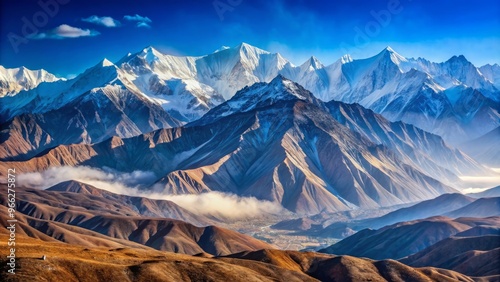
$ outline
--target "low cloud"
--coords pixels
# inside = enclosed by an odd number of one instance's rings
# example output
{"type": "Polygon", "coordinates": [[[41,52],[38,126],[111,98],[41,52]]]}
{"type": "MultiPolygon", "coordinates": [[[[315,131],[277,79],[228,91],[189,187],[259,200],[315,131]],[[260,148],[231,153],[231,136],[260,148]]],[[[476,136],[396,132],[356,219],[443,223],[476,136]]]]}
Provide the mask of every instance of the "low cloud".
{"type": "Polygon", "coordinates": [[[126,20],[132,22],[136,22],[136,26],[140,28],[150,28],[152,22],[150,18],[141,16],[137,14],[133,15],[134,16],[126,15],[124,16],[124,20],[126,20]]]}
{"type": "Polygon", "coordinates": [[[53,29],[33,35],[29,38],[34,39],[60,39],[71,38],[98,36],[100,33],[94,30],[87,29],[83,29],[65,24],[63,24],[53,29]]]}
{"type": "Polygon", "coordinates": [[[468,187],[461,190],[463,194],[475,193],[479,193],[489,189],[490,188],[500,185],[500,175],[496,176],[461,176],[460,178],[468,187]]]}
{"type": "Polygon", "coordinates": [[[232,218],[249,218],[267,214],[278,214],[283,211],[280,205],[269,201],[262,201],[252,197],[240,197],[236,195],[222,193],[220,192],[209,192],[196,195],[164,195],[161,199],[169,200],[190,211],[197,214],[221,216],[232,218]]]}
{"type": "Polygon", "coordinates": [[[19,175],[18,179],[20,186],[32,188],[45,189],[64,181],[73,180],[79,181],[113,193],[135,196],[145,197],[153,199],[169,200],[190,211],[197,214],[206,215],[220,216],[233,219],[239,219],[255,217],[271,214],[278,214],[284,210],[279,204],[268,201],[262,201],[252,197],[240,197],[235,195],[218,192],[210,192],[197,195],[192,194],[182,195],[176,195],[166,194],[156,191],[139,189],[140,184],[151,183],[157,178],[152,172],[140,171],[136,171],[129,173],[118,172],[108,169],[97,169],[81,166],[83,167],[54,167],[42,172],[28,173],[19,175]]]}
{"type": "Polygon", "coordinates": [[[466,188],[462,190],[462,193],[465,194],[470,194],[479,193],[487,190],[491,188],[466,188]]]}
{"type": "Polygon", "coordinates": [[[116,27],[120,26],[121,23],[117,20],[116,20],[111,17],[106,16],[100,17],[96,15],[93,15],[87,18],[82,18],[82,21],[92,23],[97,25],[101,25],[107,27],[116,27]]]}
{"type": "Polygon", "coordinates": [[[470,188],[487,188],[500,185],[500,175],[496,175],[498,176],[461,176],[459,177],[463,182],[468,184],[470,188]]]}
{"type": "MultiPolygon", "coordinates": [[[[117,172],[113,170],[105,168],[101,169],[96,169],[84,166],[76,167],[62,166],[64,167],[52,167],[42,172],[27,173],[19,175],[19,183],[23,186],[32,188],[45,189],[64,181],[73,180],[84,182],[93,185],[89,182],[96,183],[107,183],[109,185],[117,185],[117,191],[120,191],[121,186],[128,187],[131,191],[141,184],[153,182],[156,178],[155,174],[153,172],[141,171],[136,171],[129,173],[125,173],[117,172]]],[[[97,188],[106,189],[101,187],[97,188]]]]}

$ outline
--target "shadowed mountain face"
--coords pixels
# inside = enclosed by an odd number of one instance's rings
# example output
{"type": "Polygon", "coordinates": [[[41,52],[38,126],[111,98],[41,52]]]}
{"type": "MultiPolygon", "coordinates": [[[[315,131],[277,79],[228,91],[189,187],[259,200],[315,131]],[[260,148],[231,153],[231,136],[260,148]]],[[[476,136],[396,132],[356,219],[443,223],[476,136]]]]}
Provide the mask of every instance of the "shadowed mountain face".
{"type": "Polygon", "coordinates": [[[477,217],[494,216],[492,215],[500,216],[500,197],[493,197],[491,198],[483,198],[479,199],[468,205],[454,211],[450,212],[444,215],[451,217],[461,217],[470,216],[477,217]]]}
{"type": "Polygon", "coordinates": [[[107,86],[101,89],[89,91],[83,96],[58,109],[42,113],[28,113],[17,116],[10,120],[0,124],[0,160],[26,160],[45,150],[55,147],[61,144],[89,144],[103,141],[113,136],[126,137],[132,137],[158,129],[180,126],[182,123],[172,117],[159,106],[131,91],[111,86],[107,86]]]}
{"type": "MultiPolygon", "coordinates": [[[[396,281],[403,279],[410,282],[429,281],[474,281],[468,276],[452,271],[430,267],[413,268],[392,260],[382,261],[374,261],[346,256],[336,256],[314,253],[306,253],[287,251],[266,250],[240,253],[225,257],[195,256],[148,250],[125,248],[86,248],[51,242],[45,242],[19,235],[18,240],[25,247],[18,250],[16,275],[7,275],[3,270],[0,278],[5,281],[173,281],[285,281],[289,282],[316,281],[396,281]],[[39,259],[44,255],[48,258],[45,260],[39,259]]],[[[7,248],[5,235],[0,235],[2,239],[0,254],[5,257],[7,248]]],[[[6,265],[4,258],[1,265],[6,265]]]]}
{"type": "Polygon", "coordinates": [[[433,199],[421,202],[415,205],[409,207],[396,210],[380,217],[370,219],[362,220],[352,226],[364,226],[372,228],[379,228],[386,225],[390,225],[398,222],[416,220],[436,216],[445,216],[453,218],[466,217],[489,217],[500,216],[500,206],[498,197],[492,198],[482,198],[478,199],[472,198],[466,195],[456,193],[454,194],[445,194],[433,199]]]}
{"type": "Polygon", "coordinates": [[[497,187],[494,187],[479,193],[473,193],[467,195],[470,197],[476,198],[493,197],[500,197],[500,186],[495,186],[497,187]]]}
{"type": "Polygon", "coordinates": [[[321,252],[336,254],[344,254],[377,259],[399,259],[420,251],[442,240],[461,232],[468,230],[477,226],[489,226],[496,227],[500,226],[500,217],[476,218],[464,218],[452,219],[445,217],[431,217],[431,218],[406,222],[402,222],[376,230],[369,229],[365,229],[331,246],[320,251],[321,252]]]}
{"type": "Polygon", "coordinates": [[[493,172],[486,169],[471,157],[456,149],[447,145],[440,136],[425,131],[409,123],[397,122],[390,122],[381,115],[376,113],[357,104],[348,104],[335,101],[325,103],[333,117],[342,124],[354,131],[359,133],[373,142],[377,144],[382,144],[389,148],[404,162],[424,172],[428,175],[445,183],[452,183],[452,186],[461,185],[457,177],[463,175],[495,175],[493,172]]]}
{"type": "Polygon", "coordinates": [[[230,100],[213,109],[198,121],[181,128],[161,130],[129,139],[114,138],[94,145],[82,145],[60,146],[26,162],[5,162],[5,166],[23,168],[19,171],[41,171],[52,166],[69,165],[86,165],[94,167],[110,167],[120,171],[149,170],[162,177],[151,188],[171,194],[196,194],[207,191],[221,191],[273,201],[294,212],[309,214],[324,211],[348,210],[356,207],[369,208],[394,205],[428,199],[454,190],[407,164],[388,148],[374,143],[336,121],[325,106],[309,92],[298,85],[282,77],[278,77],[269,84],[259,84],[243,89],[230,100]]]}
{"type": "MultiPolygon", "coordinates": [[[[210,219],[195,215],[168,201],[158,201],[142,198],[119,195],[100,190],[91,186],[73,182],[66,182],[49,189],[52,191],[17,188],[16,217],[19,222],[19,228],[15,231],[21,234],[51,242],[58,241],[90,247],[103,246],[116,248],[121,247],[130,247],[144,249],[152,249],[191,254],[196,254],[202,252],[210,253],[215,255],[228,254],[246,250],[255,250],[273,247],[252,237],[214,226],[200,227],[181,221],[164,217],[169,215],[202,224],[212,222],[210,219]]],[[[5,196],[0,196],[1,208],[4,214],[1,218],[2,224],[6,226],[7,214],[6,205],[7,201],[5,196]]],[[[6,186],[2,185],[0,190],[6,195],[6,186]]]]}
{"type": "Polygon", "coordinates": [[[500,233],[497,228],[496,235],[490,235],[470,237],[463,237],[449,238],[441,241],[415,254],[401,260],[400,261],[406,264],[416,267],[431,266],[449,269],[457,271],[466,275],[475,276],[488,276],[495,275],[500,278],[500,270],[498,267],[500,264],[500,233]]]}
{"type": "MultiPolygon", "coordinates": [[[[294,233],[298,235],[341,238],[345,238],[353,234],[357,231],[368,228],[375,229],[401,222],[417,220],[436,216],[463,217],[488,217],[499,216],[498,206],[495,198],[476,199],[459,193],[445,194],[430,200],[423,201],[414,205],[394,210],[385,214],[379,210],[365,213],[364,218],[353,218],[352,211],[338,213],[326,215],[318,215],[287,220],[282,221],[272,226],[273,229],[294,231],[294,233]],[[382,216],[376,216],[374,212],[381,212],[382,216]]],[[[494,234],[498,227],[489,226],[478,226],[456,234],[470,234],[466,236],[494,234]]]]}
{"type": "Polygon", "coordinates": [[[491,131],[473,140],[471,140],[460,145],[460,148],[471,156],[485,164],[486,164],[492,167],[500,167],[500,153],[498,149],[498,145],[500,140],[500,126],[491,131]]]}
{"type": "MultiPolygon", "coordinates": [[[[391,225],[398,222],[416,220],[434,216],[445,215],[456,210],[464,207],[474,202],[476,200],[461,194],[456,193],[454,194],[444,194],[434,199],[428,200],[406,208],[399,209],[377,218],[362,221],[361,225],[369,226],[372,228],[379,228],[387,225],[391,225]]],[[[485,216],[494,216],[498,214],[493,213],[485,216]]],[[[474,216],[481,217],[472,214],[469,216],[474,216]]]]}

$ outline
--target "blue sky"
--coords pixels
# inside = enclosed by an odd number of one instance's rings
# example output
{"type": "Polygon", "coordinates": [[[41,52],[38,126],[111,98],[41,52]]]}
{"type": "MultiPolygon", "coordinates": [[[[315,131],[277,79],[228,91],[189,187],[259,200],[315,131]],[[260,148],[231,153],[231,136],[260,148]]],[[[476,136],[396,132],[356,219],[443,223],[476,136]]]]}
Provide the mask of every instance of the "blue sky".
{"type": "Polygon", "coordinates": [[[477,66],[489,63],[500,63],[500,3],[494,0],[476,1],[455,0],[451,1],[419,1],[415,0],[351,1],[280,0],[276,1],[254,0],[169,0],[165,1],[133,0],[112,1],[76,0],[18,0],[14,1],[1,1],[0,36],[0,64],[9,67],[25,66],[32,69],[43,68],[60,76],[71,76],[79,73],[105,58],[115,61],[130,52],[136,52],[147,46],[151,45],[166,53],[181,55],[202,55],[210,53],[222,46],[235,46],[243,42],[274,52],[279,52],[294,63],[300,64],[313,54],[325,64],[330,64],[347,52],[355,58],[362,58],[374,55],[388,45],[405,57],[425,57],[433,61],[445,61],[453,55],[462,54],[477,66]],[[36,2],[47,4],[50,9],[45,9],[36,2]]]}

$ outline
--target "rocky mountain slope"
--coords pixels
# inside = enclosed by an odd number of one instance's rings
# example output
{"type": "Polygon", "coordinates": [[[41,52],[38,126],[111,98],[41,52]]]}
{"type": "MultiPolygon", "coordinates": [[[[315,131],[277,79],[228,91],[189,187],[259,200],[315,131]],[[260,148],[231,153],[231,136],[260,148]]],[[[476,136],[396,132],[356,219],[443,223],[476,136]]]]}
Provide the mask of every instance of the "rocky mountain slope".
{"type": "Polygon", "coordinates": [[[331,246],[320,251],[321,252],[337,254],[344,254],[370,258],[375,259],[399,259],[418,252],[442,240],[450,237],[456,234],[480,225],[498,227],[500,224],[500,217],[476,218],[464,218],[452,219],[445,217],[432,217],[430,218],[398,223],[381,228],[377,230],[369,229],[365,229],[331,246]]]}
{"type": "MultiPolygon", "coordinates": [[[[186,222],[163,217],[169,212],[161,210],[164,216],[158,217],[149,216],[152,209],[147,210],[142,207],[142,215],[138,210],[149,199],[140,199],[113,194],[104,191],[102,195],[94,195],[102,192],[91,187],[83,185],[78,188],[81,193],[25,189],[17,187],[16,218],[19,223],[16,232],[20,235],[24,235],[50,242],[61,241],[65,243],[90,247],[104,246],[113,248],[126,247],[145,249],[152,249],[191,254],[204,252],[216,255],[229,254],[246,250],[255,250],[273,247],[268,244],[246,235],[237,232],[214,226],[198,227],[186,222]],[[90,190],[93,194],[86,194],[90,190]]],[[[203,217],[193,215],[170,202],[162,201],[156,201],[157,205],[176,210],[174,214],[180,211],[182,217],[203,222],[203,217]]],[[[0,220],[5,227],[8,217],[6,196],[0,196],[0,202],[3,215],[0,220]]],[[[58,185],[54,190],[60,190],[61,185],[65,185],[70,190],[74,189],[74,183],[58,185]]],[[[2,185],[0,189],[6,193],[6,185],[2,185]]],[[[149,204],[154,204],[155,201],[149,200],[149,204]]]]}
{"type": "Polygon", "coordinates": [[[94,145],[82,145],[60,146],[28,161],[22,162],[5,162],[4,166],[15,167],[22,171],[40,171],[54,166],[69,165],[85,165],[99,168],[105,166],[121,171],[148,170],[156,173],[158,180],[150,189],[170,194],[196,194],[206,191],[220,191],[277,202],[291,211],[302,213],[313,213],[344,210],[360,207],[364,208],[386,206],[429,199],[454,190],[400,160],[398,156],[387,147],[374,143],[336,121],[323,103],[299,85],[279,76],[268,84],[258,84],[242,90],[230,100],[211,110],[203,118],[184,127],[173,129],[165,129],[128,139],[113,138],[94,145]]]}
{"type": "Polygon", "coordinates": [[[500,232],[495,235],[489,235],[470,237],[454,237],[443,240],[422,251],[401,260],[400,261],[406,264],[416,267],[431,266],[449,269],[471,276],[500,276],[500,270],[498,266],[500,263],[500,232]]]}

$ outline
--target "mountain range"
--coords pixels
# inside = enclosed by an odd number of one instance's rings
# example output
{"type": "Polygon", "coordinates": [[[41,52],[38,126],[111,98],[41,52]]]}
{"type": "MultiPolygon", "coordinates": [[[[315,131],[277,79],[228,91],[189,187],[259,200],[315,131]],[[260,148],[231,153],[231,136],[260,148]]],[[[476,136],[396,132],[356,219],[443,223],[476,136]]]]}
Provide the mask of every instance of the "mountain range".
{"type": "MultiPolygon", "coordinates": [[[[16,230],[19,240],[37,247],[22,252],[20,272],[27,279],[48,266],[67,279],[77,279],[90,269],[99,269],[100,278],[123,276],[123,280],[151,280],[151,273],[168,280],[206,280],[339,281],[383,281],[387,280],[424,281],[492,281],[498,278],[497,260],[500,205],[496,187],[483,193],[465,195],[457,193],[471,185],[464,178],[499,178],[500,68],[497,64],[476,67],[463,56],[454,56],[443,63],[404,57],[388,47],[369,59],[353,59],[347,54],[328,66],[313,57],[297,67],[282,56],[244,43],[232,48],[222,48],[213,53],[199,57],[165,55],[151,46],[113,62],[105,59],[71,79],[60,78],[44,70],[8,69],[0,66],[0,174],[4,180],[11,171],[16,170],[16,230]],[[216,194],[236,200],[235,209],[254,209],[256,205],[275,207],[278,212],[234,220],[212,206],[201,205],[203,196],[216,194]],[[297,246],[324,254],[275,250],[293,240],[311,241],[297,246]],[[56,257],[46,263],[32,258],[42,251],[56,257]],[[76,245],[86,248],[66,257],[60,252],[77,250],[76,245]],[[136,195],[160,195],[164,201],[136,195]],[[104,271],[97,258],[106,263],[108,269],[104,271]],[[188,204],[180,199],[197,199],[188,204]]],[[[0,222],[7,227],[7,184],[0,184],[0,222]]]]}
{"type": "Polygon", "coordinates": [[[98,168],[107,167],[120,171],[148,170],[156,173],[157,181],[149,184],[151,189],[169,194],[197,194],[209,191],[218,191],[277,202],[291,211],[308,214],[329,211],[386,206],[430,199],[442,194],[457,191],[443,183],[450,183],[462,169],[486,172],[485,168],[458,150],[449,148],[439,137],[401,123],[392,123],[368,110],[352,105],[346,105],[340,109],[338,104],[326,104],[299,85],[279,75],[269,83],[259,83],[241,90],[234,97],[211,110],[198,120],[181,127],[160,130],[126,139],[115,137],[92,145],[84,144],[61,145],[46,151],[27,161],[6,161],[0,166],[15,168],[25,172],[40,171],[56,166],[74,166],[83,165],[98,168]],[[434,151],[445,157],[447,164],[434,159],[434,151]],[[354,128],[353,118],[365,122],[354,128]]]}
{"type": "Polygon", "coordinates": [[[498,269],[500,253],[500,233],[497,228],[496,233],[488,234],[474,234],[468,237],[458,234],[456,237],[443,240],[430,247],[399,261],[412,266],[431,266],[449,269],[472,276],[479,276],[483,275],[487,276],[500,275],[500,269],[498,269]]]}
{"type": "Polygon", "coordinates": [[[106,93],[115,92],[113,96],[132,94],[165,109],[170,116],[182,122],[194,121],[215,106],[230,98],[240,89],[258,82],[269,82],[280,74],[298,83],[325,102],[333,100],[358,104],[382,114],[391,121],[401,120],[442,136],[448,143],[457,144],[479,137],[499,126],[499,99],[498,79],[500,71],[498,65],[488,65],[478,68],[473,65],[463,56],[455,56],[442,63],[433,63],[421,58],[415,59],[405,58],[388,47],[375,56],[367,59],[354,60],[348,54],[327,67],[313,57],[297,67],[277,53],[271,53],[250,45],[243,43],[233,48],[222,49],[212,54],[198,57],[181,57],[163,54],[151,46],[137,53],[127,55],[115,63],[105,60],[71,80],[57,79],[41,70],[37,79],[27,79],[34,76],[33,72],[2,69],[0,79],[3,85],[15,85],[4,88],[5,96],[1,101],[0,117],[7,120],[22,114],[42,114],[49,111],[59,109],[84,96],[91,102],[98,105],[113,99],[104,95],[87,95],[101,91],[106,93]]]}
{"type": "MultiPolygon", "coordinates": [[[[16,218],[19,222],[17,231],[18,235],[25,235],[49,242],[60,241],[70,244],[82,245],[88,247],[105,247],[118,248],[129,247],[149,250],[153,249],[194,255],[203,252],[215,255],[225,255],[248,250],[255,250],[273,248],[273,246],[247,235],[212,225],[216,221],[193,214],[183,209],[172,202],[125,196],[112,193],[78,182],[64,182],[45,190],[16,188],[19,199],[16,203],[16,218]],[[200,225],[196,226],[183,220],[200,225]]],[[[6,206],[7,196],[0,196],[1,209],[5,212],[0,219],[4,225],[8,219],[8,215],[6,206]]],[[[0,189],[7,195],[7,185],[0,185],[0,189]]]]}
{"type": "MultiPolygon", "coordinates": [[[[460,187],[459,175],[490,175],[494,173],[459,150],[451,147],[439,136],[402,122],[392,122],[361,105],[332,101],[325,103],[303,87],[280,74],[268,83],[260,82],[243,88],[226,101],[219,100],[203,108],[208,111],[200,118],[181,126],[184,122],[172,116],[179,116],[165,108],[136,86],[141,75],[163,72],[170,75],[173,70],[163,65],[175,59],[149,48],[142,52],[122,58],[120,68],[106,60],[72,80],[55,81],[61,92],[52,92],[50,82],[42,83],[37,88],[4,97],[0,101],[5,116],[16,115],[2,125],[0,151],[4,167],[16,167],[25,172],[41,171],[54,166],[73,166],[84,165],[97,168],[108,167],[120,171],[146,170],[154,172],[158,179],[153,183],[147,183],[151,189],[170,194],[197,194],[209,191],[225,192],[276,202],[291,211],[306,214],[396,205],[429,199],[442,194],[456,191],[451,186],[460,187]],[[61,120],[67,123],[61,132],[61,120]]],[[[244,44],[236,49],[246,54],[253,50],[267,59],[270,55],[244,44]]],[[[382,53],[390,53],[391,62],[397,58],[389,48],[382,53]]],[[[218,52],[204,58],[204,62],[210,58],[223,56],[218,52]]],[[[184,109],[178,104],[175,109],[184,109]]]]}
{"type": "Polygon", "coordinates": [[[463,149],[481,162],[492,166],[496,165],[499,118],[498,109],[498,64],[476,68],[461,55],[443,63],[432,63],[423,59],[406,59],[388,47],[372,58],[356,60],[346,55],[327,67],[313,57],[300,66],[295,66],[279,54],[273,54],[244,43],[233,48],[225,48],[209,55],[197,57],[181,57],[163,54],[152,47],[125,56],[116,63],[104,60],[72,79],[60,79],[44,71],[30,71],[24,68],[14,69],[0,69],[3,96],[0,100],[0,116],[3,121],[0,125],[0,160],[26,160],[60,144],[98,143],[114,136],[128,138],[163,128],[173,128],[197,120],[209,111],[234,96],[239,89],[257,82],[269,82],[279,74],[298,83],[320,100],[329,103],[330,110],[338,121],[369,138],[373,142],[389,147],[408,163],[447,184],[456,184],[458,175],[489,174],[470,158],[442,143],[440,138],[427,133],[434,133],[443,138],[446,144],[457,145],[465,141],[463,149]],[[447,152],[454,150],[449,164],[450,153],[437,157],[428,156],[440,154],[443,147],[447,152]],[[415,142],[435,144],[419,144],[415,147],[415,142]],[[391,136],[392,132],[397,132],[397,136],[391,136]]]}
{"type": "MultiPolygon", "coordinates": [[[[444,216],[453,218],[466,217],[489,217],[500,216],[500,211],[499,198],[486,195],[482,198],[478,199],[458,193],[444,194],[430,200],[422,201],[416,204],[394,210],[390,212],[374,212],[373,210],[362,217],[358,216],[352,211],[347,211],[342,214],[337,213],[311,216],[292,219],[287,219],[272,226],[273,229],[284,230],[291,230],[294,234],[315,237],[325,237],[345,238],[359,231],[367,228],[376,229],[402,222],[408,222],[433,217],[444,216]]],[[[484,231],[488,231],[487,227],[484,231]]]]}
{"type": "Polygon", "coordinates": [[[462,232],[467,231],[479,226],[490,226],[498,229],[500,217],[497,216],[484,218],[464,217],[453,219],[446,217],[439,216],[405,222],[401,222],[391,225],[386,226],[377,230],[369,229],[364,229],[349,237],[335,244],[320,251],[321,252],[336,254],[345,254],[376,259],[400,259],[419,252],[442,240],[462,232]]]}
{"type": "Polygon", "coordinates": [[[65,79],[56,77],[56,76],[42,69],[40,70],[30,70],[24,67],[15,68],[7,69],[0,65],[0,97],[3,97],[9,94],[14,94],[35,88],[40,84],[44,82],[54,82],[65,79]]]}

